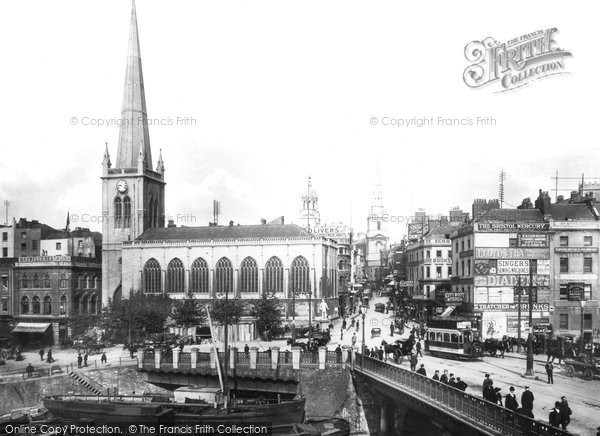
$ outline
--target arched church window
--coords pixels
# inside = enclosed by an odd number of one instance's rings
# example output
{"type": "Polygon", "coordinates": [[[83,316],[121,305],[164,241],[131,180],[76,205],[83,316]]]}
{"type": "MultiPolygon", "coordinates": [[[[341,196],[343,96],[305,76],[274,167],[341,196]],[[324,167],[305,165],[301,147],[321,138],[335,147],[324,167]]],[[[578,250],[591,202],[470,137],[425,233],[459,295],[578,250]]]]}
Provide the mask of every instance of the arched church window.
{"type": "Polygon", "coordinates": [[[127,195],[123,200],[123,228],[130,228],[131,226],[131,201],[130,199],[127,195]]]}
{"type": "Polygon", "coordinates": [[[190,277],[190,291],[194,293],[205,293],[209,292],[209,271],[207,263],[203,258],[198,258],[193,261],[191,268],[190,277]]]}
{"type": "Polygon", "coordinates": [[[177,258],[173,258],[169,263],[167,267],[166,278],[166,293],[184,293],[184,280],[185,272],[183,264],[181,260],[177,258]]]}
{"type": "Polygon", "coordinates": [[[266,263],[265,268],[265,282],[263,286],[264,290],[271,293],[276,292],[283,292],[283,275],[284,271],[282,262],[279,258],[274,256],[269,259],[266,263]]]}
{"type": "Polygon", "coordinates": [[[291,272],[292,292],[306,292],[310,291],[310,271],[309,264],[306,258],[302,256],[297,256],[293,261],[291,265],[291,272]]]}
{"type": "Polygon", "coordinates": [[[144,282],[143,284],[145,293],[162,293],[161,272],[160,265],[156,259],[152,258],[145,263],[143,271],[143,276],[144,282]]]}
{"type": "Polygon", "coordinates": [[[115,228],[121,228],[122,226],[122,203],[120,198],[116,197],[114,200],[114,224],[115,228]]]}
{"type": "Polygon", "coordinates": [[[258,268],[257,263],[255,259],[251,257],[246,257],[242,262],[240,267],[241,271],[241,285],[240,292],[253,293],[258,293],[258,268]]]}
{"type": "Polygon", "coordinates": [[[225,294],[233,291],[233,269],[231,261],[228,258],[224,257],[217,262],[215,270],[215,293],[225,294]]]}

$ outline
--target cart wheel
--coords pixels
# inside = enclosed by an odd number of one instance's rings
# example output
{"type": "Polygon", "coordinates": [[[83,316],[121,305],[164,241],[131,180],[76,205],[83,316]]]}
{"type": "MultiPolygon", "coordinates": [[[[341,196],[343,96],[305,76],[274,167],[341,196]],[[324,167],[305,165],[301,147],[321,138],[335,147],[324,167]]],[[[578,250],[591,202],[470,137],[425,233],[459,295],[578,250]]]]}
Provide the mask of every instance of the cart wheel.
{"type": "Polygon", "coordinates": [[[565,369],[566,371],[566,375],[570,377],[573,377],[575,374],[575,370],[573,366],[571,365],[566,365],[565,369]]]}
{"type": "Polygon", "coordinates": [[[588,381],[593,379],[593,373],[591,369],[587,369],[583,372],[583,376],[585,380],[589,380],[588,381]]]}

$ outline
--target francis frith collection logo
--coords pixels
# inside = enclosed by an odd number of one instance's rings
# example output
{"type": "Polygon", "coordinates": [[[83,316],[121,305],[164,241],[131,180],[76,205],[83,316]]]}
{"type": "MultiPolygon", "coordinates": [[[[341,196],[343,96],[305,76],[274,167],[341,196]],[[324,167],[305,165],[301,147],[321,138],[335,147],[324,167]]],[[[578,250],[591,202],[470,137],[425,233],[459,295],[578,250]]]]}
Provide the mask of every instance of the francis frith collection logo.
{"type": "Polygon", "coordinates": [[[558,28],[551,28],[526,34],[502,43],[491,37],[486,38],[480,41],[472,41],[465,46],[465,59],[471,63],[464,71],[463,78],[466,85],[472,88],[477,88],[494,84],[500,88],[497,92],[503,92],[520,88],[540,79],[567,73],[564,59],[572,55],[569,51],[558,47],[555,38],[558,28]]]}

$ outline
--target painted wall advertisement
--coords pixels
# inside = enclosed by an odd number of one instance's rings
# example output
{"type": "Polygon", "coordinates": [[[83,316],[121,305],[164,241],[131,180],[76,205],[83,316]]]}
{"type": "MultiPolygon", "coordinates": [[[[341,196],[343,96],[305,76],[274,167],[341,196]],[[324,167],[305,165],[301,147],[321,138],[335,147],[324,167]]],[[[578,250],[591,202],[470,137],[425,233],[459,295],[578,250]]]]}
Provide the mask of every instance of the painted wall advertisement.
{"type": "Polygon", "coordinates": [[[482,335],[484,339],[501,339],[505,335],[507,335],[507,317],[505,313],[484,312],[482,316],[482,335]]]}
{"type": "Polygon", "coordinates": [[[525,274],[529,274],[530,263],[529,260],[524,260],[520,259],[514,260],[505,260],[499,259],[497,262],[497,274],[519,274],[523,275],[525,274]]]}
{"type": "Polygon", "coordinates": [[[479,247],[475,249],[475,257],[482,259],[550,259],[550,253],[548,249],[540,248],[487,248],[479,247]]]}
{"type": "MultiPolygon", "coordinates": [[[[528,286],[529,284],[529,275],[489,275],[487,276],[474,276],[474,286],[489,287],[501,286],[503,287],[528,286]]],[[[540,287],[549,287],[549,275],[533,275],[533,286],[540,287]]]]}
{"type": "Polygon", "coordinates": [[[519,247],[528,248],[545,248],[549,247],[549,237],[547,234],[539,233],[524,233],[517,235],[517,243],[519,247]]]}
{"type": "Polygon", "coordinates": [[[535,223],[537,222],[528,223],[524,222],[520,223],[504,223],[486,222],[482,222],[478,224],[478,230],[481,232],[502,232],[525,231],[544,231],[549,230],[550,226],[549,223],[535,223]]]}

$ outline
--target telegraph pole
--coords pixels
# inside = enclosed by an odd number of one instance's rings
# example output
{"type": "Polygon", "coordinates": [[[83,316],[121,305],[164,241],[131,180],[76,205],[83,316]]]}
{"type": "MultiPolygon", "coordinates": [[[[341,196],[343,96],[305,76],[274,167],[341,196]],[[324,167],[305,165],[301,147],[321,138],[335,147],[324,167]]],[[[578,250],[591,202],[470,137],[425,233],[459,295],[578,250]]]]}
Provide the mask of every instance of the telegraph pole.
{"type": "Polygon", "coordinates": [[[522,291],[521,282],[521,278],[519,275],[516,289],[518,297],[518,315],[517,348],[517,352],[520,353],[521,351],[521,295],[522,291]]]}

